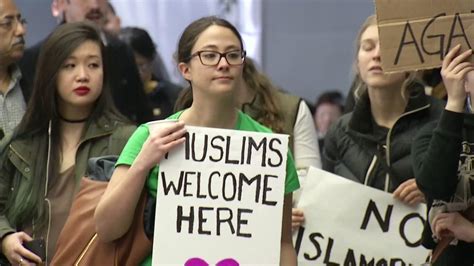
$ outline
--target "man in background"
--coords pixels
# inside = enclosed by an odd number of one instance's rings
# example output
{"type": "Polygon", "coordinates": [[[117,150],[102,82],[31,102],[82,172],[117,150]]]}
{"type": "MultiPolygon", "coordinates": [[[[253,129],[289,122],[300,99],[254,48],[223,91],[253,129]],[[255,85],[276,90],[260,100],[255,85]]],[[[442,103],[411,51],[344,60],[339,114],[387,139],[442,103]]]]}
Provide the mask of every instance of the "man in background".
{"type": "Polygon", "coordinates": [[[25,97],[28,97],[27,93],[23,91],[20,83],[22,75],[17,63],[23,55],[25,43],[24,39],[26,32],[26,20],[23,19],[13,0],[0,0],[0,109],[0,140],[6,135],[12,133],[14,129],[20,122],[26,110],[25,97]]]}
{"type": "Polygon", "coordinates": [[[117,14],[114,7],[113,6],[110,2],[107,2],[106,16],[105,14],[106,19],[104,27],[104,30],[116,36],[119,35],[121,28],[121,19],[117,14]]]}

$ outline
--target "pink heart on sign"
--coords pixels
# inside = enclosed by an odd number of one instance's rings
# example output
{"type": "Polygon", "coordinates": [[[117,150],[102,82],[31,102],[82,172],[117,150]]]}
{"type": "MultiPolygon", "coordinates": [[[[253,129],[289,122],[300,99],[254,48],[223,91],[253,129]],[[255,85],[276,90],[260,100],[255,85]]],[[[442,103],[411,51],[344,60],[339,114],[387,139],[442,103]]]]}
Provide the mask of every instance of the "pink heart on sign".
{"type": "Polygon", "coordinates": [[[231,258],[227,258],[229,259],[224,259],[220,261],[215,265],[217,266],[239,266],[239,263],[235,260],[231,258]]]}
{"type": "Polygon", "coordinates": [[[209,264],[207,262],[200,258],[190,258],[192,259],[188,259],[184,265],[185,266],[209,266],[209,264]]]}
{"type": "MultiPolygon", "coordinates": [[[[184,266],[209,266],[209,264],[204,260],[200,258],[192,258],[187,260],[184,266]]],[[[218,266],[239,266],[240,264],[235,260],[231,258],[227,258],[220,261],[215,265],[218,266]]]]}

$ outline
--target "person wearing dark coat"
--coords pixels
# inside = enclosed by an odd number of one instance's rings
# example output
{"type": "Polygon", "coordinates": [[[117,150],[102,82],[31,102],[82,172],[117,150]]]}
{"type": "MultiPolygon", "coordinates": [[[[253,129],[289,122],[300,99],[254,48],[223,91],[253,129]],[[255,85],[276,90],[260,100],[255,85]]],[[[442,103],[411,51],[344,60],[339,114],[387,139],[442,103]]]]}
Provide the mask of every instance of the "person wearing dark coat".
{"type": "Polygon", "coordinates": [[[135,27],[127,27],[120,30],[119,38],[128,45],[130,46],[134,54],[135,61],[138,67],[144,90],[149,103],[152,108],[153,116],[154,120],[159,120],[164,119],[174,113],[174,109],[175,103],[182,88],[179,86],[166,79],[156,76],[153,70],[155,61],[158,55],[159,56],[154,43],[147,31],[143,29],[135,27]]]}
{"type": "Polygon", "coordinates": [[[412,147],[412,158],[417,184],[427,199],[428,206],[427,217],[422,239],[422,243],[425,247],[433,250],[432,265],[439,266],[455,265],[460,266],[474,266],[474,182],[473,175],[474,153],[474,116],[471,98],[474,93],[474,64],[468,60],[472,54],[472,50],[461,52],[459,44],[449,52],[444,59],[441,74],[448,97],[447,103],[439,119],[430,123],[424,127],[416,137],[412,147]]]}

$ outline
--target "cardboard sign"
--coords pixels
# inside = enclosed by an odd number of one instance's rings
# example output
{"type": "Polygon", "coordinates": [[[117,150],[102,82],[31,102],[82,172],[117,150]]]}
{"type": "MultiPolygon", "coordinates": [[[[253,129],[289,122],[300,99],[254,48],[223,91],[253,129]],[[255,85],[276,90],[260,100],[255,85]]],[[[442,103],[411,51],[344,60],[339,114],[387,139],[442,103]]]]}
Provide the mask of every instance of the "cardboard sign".
{"type": "Polygon", "coordinates": [[[158,179],[157,204],[155,223],[153,254],[153,265],[205,265],[204,262],[210,265],[279,265],[281,238],[281,229],[286,171],[288,135],[262,133],[186,126],[188,133],[185,144],[178,149],[172,151],[160,164],[160,171],[158,179]]]}
{"type": "Polygon", "coordinates": [[[391,194],[362,185],[322,170],[314,168],[310,168],[304,184],[298,207],[303,209],[305,216],[305,224],[294,233],[293,240],[298,256],[298,265],[420,265],[427,260],[429,252],[421,246],[421,237],[426,214],[426,204],[421,204],[416,207],[411,207],[395,200],[391,194]]]}
{"type": "Polygon", "coordinates": [[[441,66],[444,57],[450,49],[458,44],[462,45],[462,51],[474,48],[474,0],[375,0],[381,50],[383,72],[393,72],[434,68],[441,66]]]}

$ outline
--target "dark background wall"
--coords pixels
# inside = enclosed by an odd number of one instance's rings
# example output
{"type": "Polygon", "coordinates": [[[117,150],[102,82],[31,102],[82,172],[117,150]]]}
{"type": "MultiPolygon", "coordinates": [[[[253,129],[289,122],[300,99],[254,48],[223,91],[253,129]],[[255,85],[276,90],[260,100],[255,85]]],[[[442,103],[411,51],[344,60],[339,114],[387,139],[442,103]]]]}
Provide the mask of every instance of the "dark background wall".
{"type": "Polygon", "coordinates": [[[351,66],[353,57],[354,41],[359,27],[368,15],[373,13],[373,1],[367,0],[263,0],[263,66],[266,72],[272,77],[273,81],[285,89],[312,101],[323,91],[329,89],[337,89],[347,92],[352,78],[351,66]]]}
{"type": "MultiPolygon", "coordinates": [[[[351,79],[351,67],[353,55],[353,43],[359,26],[374,9],[372,0],[262,0],[263,26],[262,67],[277,85],[295,94],[312,101],[323,91],[329,89],[338,89],[344,92],[348,90],[351,79]]],[[[27,39],[28,45],[32,45],[46,36],[56,24],[55,19],[51,16],[50,7],[51,0],[15,0],[28,22],[28,32],[27,39]]],[[[166,1],[177,1],[175,0],[162,0],[166,1]]]]}
{"type": "Polygon", "coordinates": [[[28,23],[27,29],[28,29],[27,35],[26,37],[27,45],[30,46],[34,44],[40,40],[46,37],[49,32],[53,29],[56,24],[56,20],[52,17],[50,9],[51,0],[15,0],[16,3],[23,15],[23,17],[27,19],[28,23]]]}

